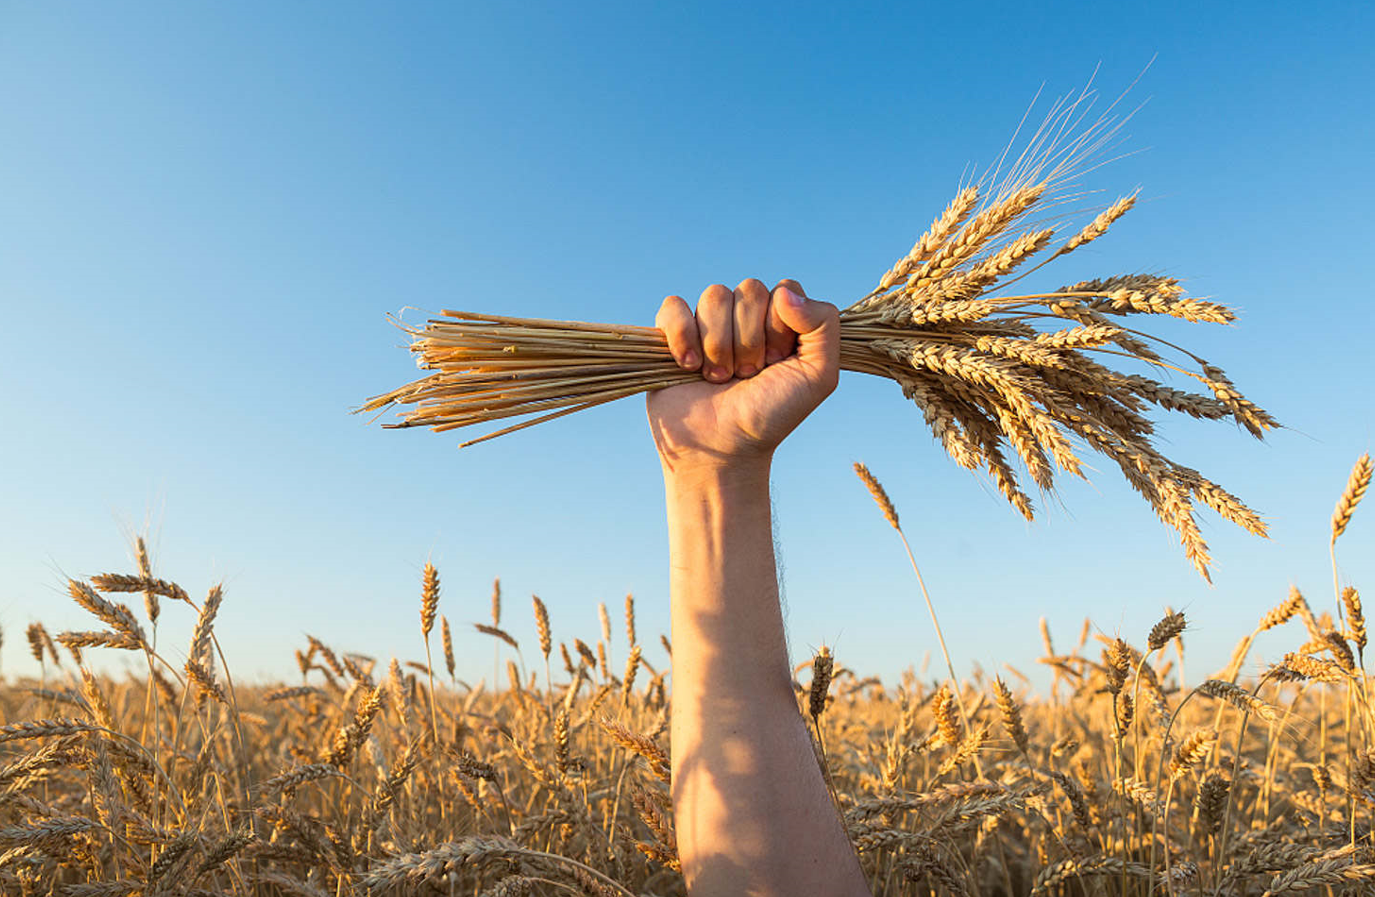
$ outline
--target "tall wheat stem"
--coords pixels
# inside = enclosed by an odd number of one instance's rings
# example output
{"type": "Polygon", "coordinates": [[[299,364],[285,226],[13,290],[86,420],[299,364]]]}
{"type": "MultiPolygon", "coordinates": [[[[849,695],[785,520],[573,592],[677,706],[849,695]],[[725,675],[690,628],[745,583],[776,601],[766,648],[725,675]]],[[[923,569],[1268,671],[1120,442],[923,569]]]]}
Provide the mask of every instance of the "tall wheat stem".
{"type": "MultiPolygon", "coordinates": [[[[970,720],[964,704],[960,683],[954,670],[952,662],[935,609],[909,543],[901,527],[895,527],[903,545],[915,574],[933,625],[952,685],[952,690],[966,730],[970,729],[970,720]]],[[[984,774],[976,752],[971,758],[980,777],[984,774]]]]}

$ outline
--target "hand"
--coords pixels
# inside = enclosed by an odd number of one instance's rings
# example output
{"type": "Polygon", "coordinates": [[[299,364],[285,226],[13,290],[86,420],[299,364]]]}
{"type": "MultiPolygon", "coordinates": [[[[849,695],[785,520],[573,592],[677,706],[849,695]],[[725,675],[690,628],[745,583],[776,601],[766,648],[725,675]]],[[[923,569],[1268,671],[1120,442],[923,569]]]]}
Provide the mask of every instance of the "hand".
{"type": "Polygon", "coordinates": [[[666,472],[719,469],[744,463],[768,463],[776,446],[837,386],[839,367],[839,315],[833,304],[810,300],[796,280],[782,280],[771,294],[759,280],[746,279],[733,291],[719,284],[707,288],[700,296],[695,315],[680,296],[666,297],[656,318],[656,326],[664,332],[674,358],[684,370],[703,370],[704,380],[648,393],[647,404],[650,425],[666,472]]]}

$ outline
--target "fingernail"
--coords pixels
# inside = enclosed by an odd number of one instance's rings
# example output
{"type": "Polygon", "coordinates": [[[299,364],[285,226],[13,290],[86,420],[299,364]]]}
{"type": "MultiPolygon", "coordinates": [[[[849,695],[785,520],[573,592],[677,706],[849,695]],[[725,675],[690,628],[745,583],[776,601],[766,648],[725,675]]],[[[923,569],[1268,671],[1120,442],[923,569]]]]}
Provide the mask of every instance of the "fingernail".
{"type": "Polygon", "coordinates": [[[785,298],[788,304],[794,307],[799,307],[803,305],[804,299],[789,289],[784,286],[785,298]]]}
{"type": "Polygon", "coordinates": [[[707,375],[709,379],[717,381],[723,381],[729,378],[729,373],[722,367],[714,366],[708,369],[707,375]]]}
{"type": "Polygon", "coordinates": [[[770,349],[766,351],[766,356],[765,358],[766,364],[773,364],[777,363],[783,359],[782,353],[775,349],[770,349]]]}
{"type": "Polygon", "coordinates": [[[682,356],[681,366],[689,370],[693,370],[697,368],[700,362],[699,356],[695,350],[688,349],[682,356]]]}
{"type": "Polygon", "coordinates": [[[742,378],[752,376],[757,373],[758,369],[753,364],[742,364],[737,370],[737,376],[742,378]]]}

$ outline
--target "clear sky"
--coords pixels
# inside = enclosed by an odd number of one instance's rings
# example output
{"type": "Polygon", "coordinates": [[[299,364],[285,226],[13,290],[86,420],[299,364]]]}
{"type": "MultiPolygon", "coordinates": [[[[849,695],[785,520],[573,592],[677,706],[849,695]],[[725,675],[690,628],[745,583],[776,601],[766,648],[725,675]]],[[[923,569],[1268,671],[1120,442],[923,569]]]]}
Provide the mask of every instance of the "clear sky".
{"type": "MultiPolygon", "coordinates": [[[[502,577],[508,626],[535,659],[530,594],[548,601],[557,639],[596,638],[596,603],[636,593],[644,642],[667,627],[666,541],[659,473],[639,400],[627,400],[460,452],[460,435],[386,431],[346,412],[417,373],[386,313],[408,306],[649,324],[661,297],[748,278],[798,277],[812,295],[847,304],[910,246],[970,170],[990,164],[1042,84],[1048,98],[1078,90],[1092,74],[1110,100],[1155,59],[1128,101],[1148,101],[1124,131],[1131,155],[1090,176],[1109,199],[1140,186],[1144,200],[1101,241],[1057,264],[1061,282],[1134,271],[1164,272],[1243,313],[1237,326],[1173,330],[1288,426],[1260,445],[1232,426],[1171,418],[1162,428],[1168,454],[1220,481],[1267,516],[1274,538],[1263,542],[1205,514],[1217,585],[1202,583],[1169,533],[1109,466],[1094,462],[1093,485],[1069,483],[1029,527],[982,480],[949,463],[895,385],[853,374],[777,456],[774,491],[793,651],[802,658],[823,641],[859,671],[891,677],[936,645],[903,551],[850,468],[865,460],[894,497],[931,588],[958,668],[1033,668],[1044,614],[1061,646],[1073,643],[1084,616],[1139,643],[1166,603],[1187,610],[1190,677],[1223,663],[1233,643],[1296,583],[1320,610],[1333,606],[1327,522],[1353,462],[1375,442],[1371,312],[1375,18],[1368,3],[1152,4],[356,4],[0,4],[0,616],[4,673],[35,672],[22,632],[36,618],[55,631],[92,625],[65,595],[65,577],[131,569],[131,535],[148,532],[157,572],[197,592],[226,583],[218,633],[240,678],[286,676],[307,631],[342,650],[423,659],[418,623],[420,568],[431,557],[444,578],[440,610],[455,624],[462,677],[491,677],[492,644],[466,624],[487,619],[491,579],[502,577]]],[[[1342,578],[1375,590],[1375,507],[1361,508],[1341,544],[1342,578]]],[[[161,642],[178,658],[192,622],[187,608],[166,608],[161,642]]],[[[1271,659],[1304,639],[1289,631],[1257,645],[1271,659]]]]}

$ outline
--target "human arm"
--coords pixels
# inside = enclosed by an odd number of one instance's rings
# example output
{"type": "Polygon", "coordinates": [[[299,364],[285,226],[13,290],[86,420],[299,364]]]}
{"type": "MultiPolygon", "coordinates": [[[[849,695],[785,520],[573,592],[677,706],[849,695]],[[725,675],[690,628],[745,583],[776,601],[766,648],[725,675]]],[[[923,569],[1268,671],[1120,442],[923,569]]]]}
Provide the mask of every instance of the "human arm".
{"type": "Polygon", "coordinates": [[[704,292],[694,316],[677,296],[666,300],[657,321],[682,367],[705,369],[704,381],[651,393],[647,408],[664,471],[670,538],[674,689],[672,722],[673,794],[679,856],[691,897],[738,895],[869,895],[853,850],[837,816],[792,690],[774,558],[768,483],[773,450],[834,388],[838,376],[839,324],[835,307],[806,299],[799,284],[787,280],[771,293],[757,281],[745,281],[734,292],[718,286],[704,292]]]}

